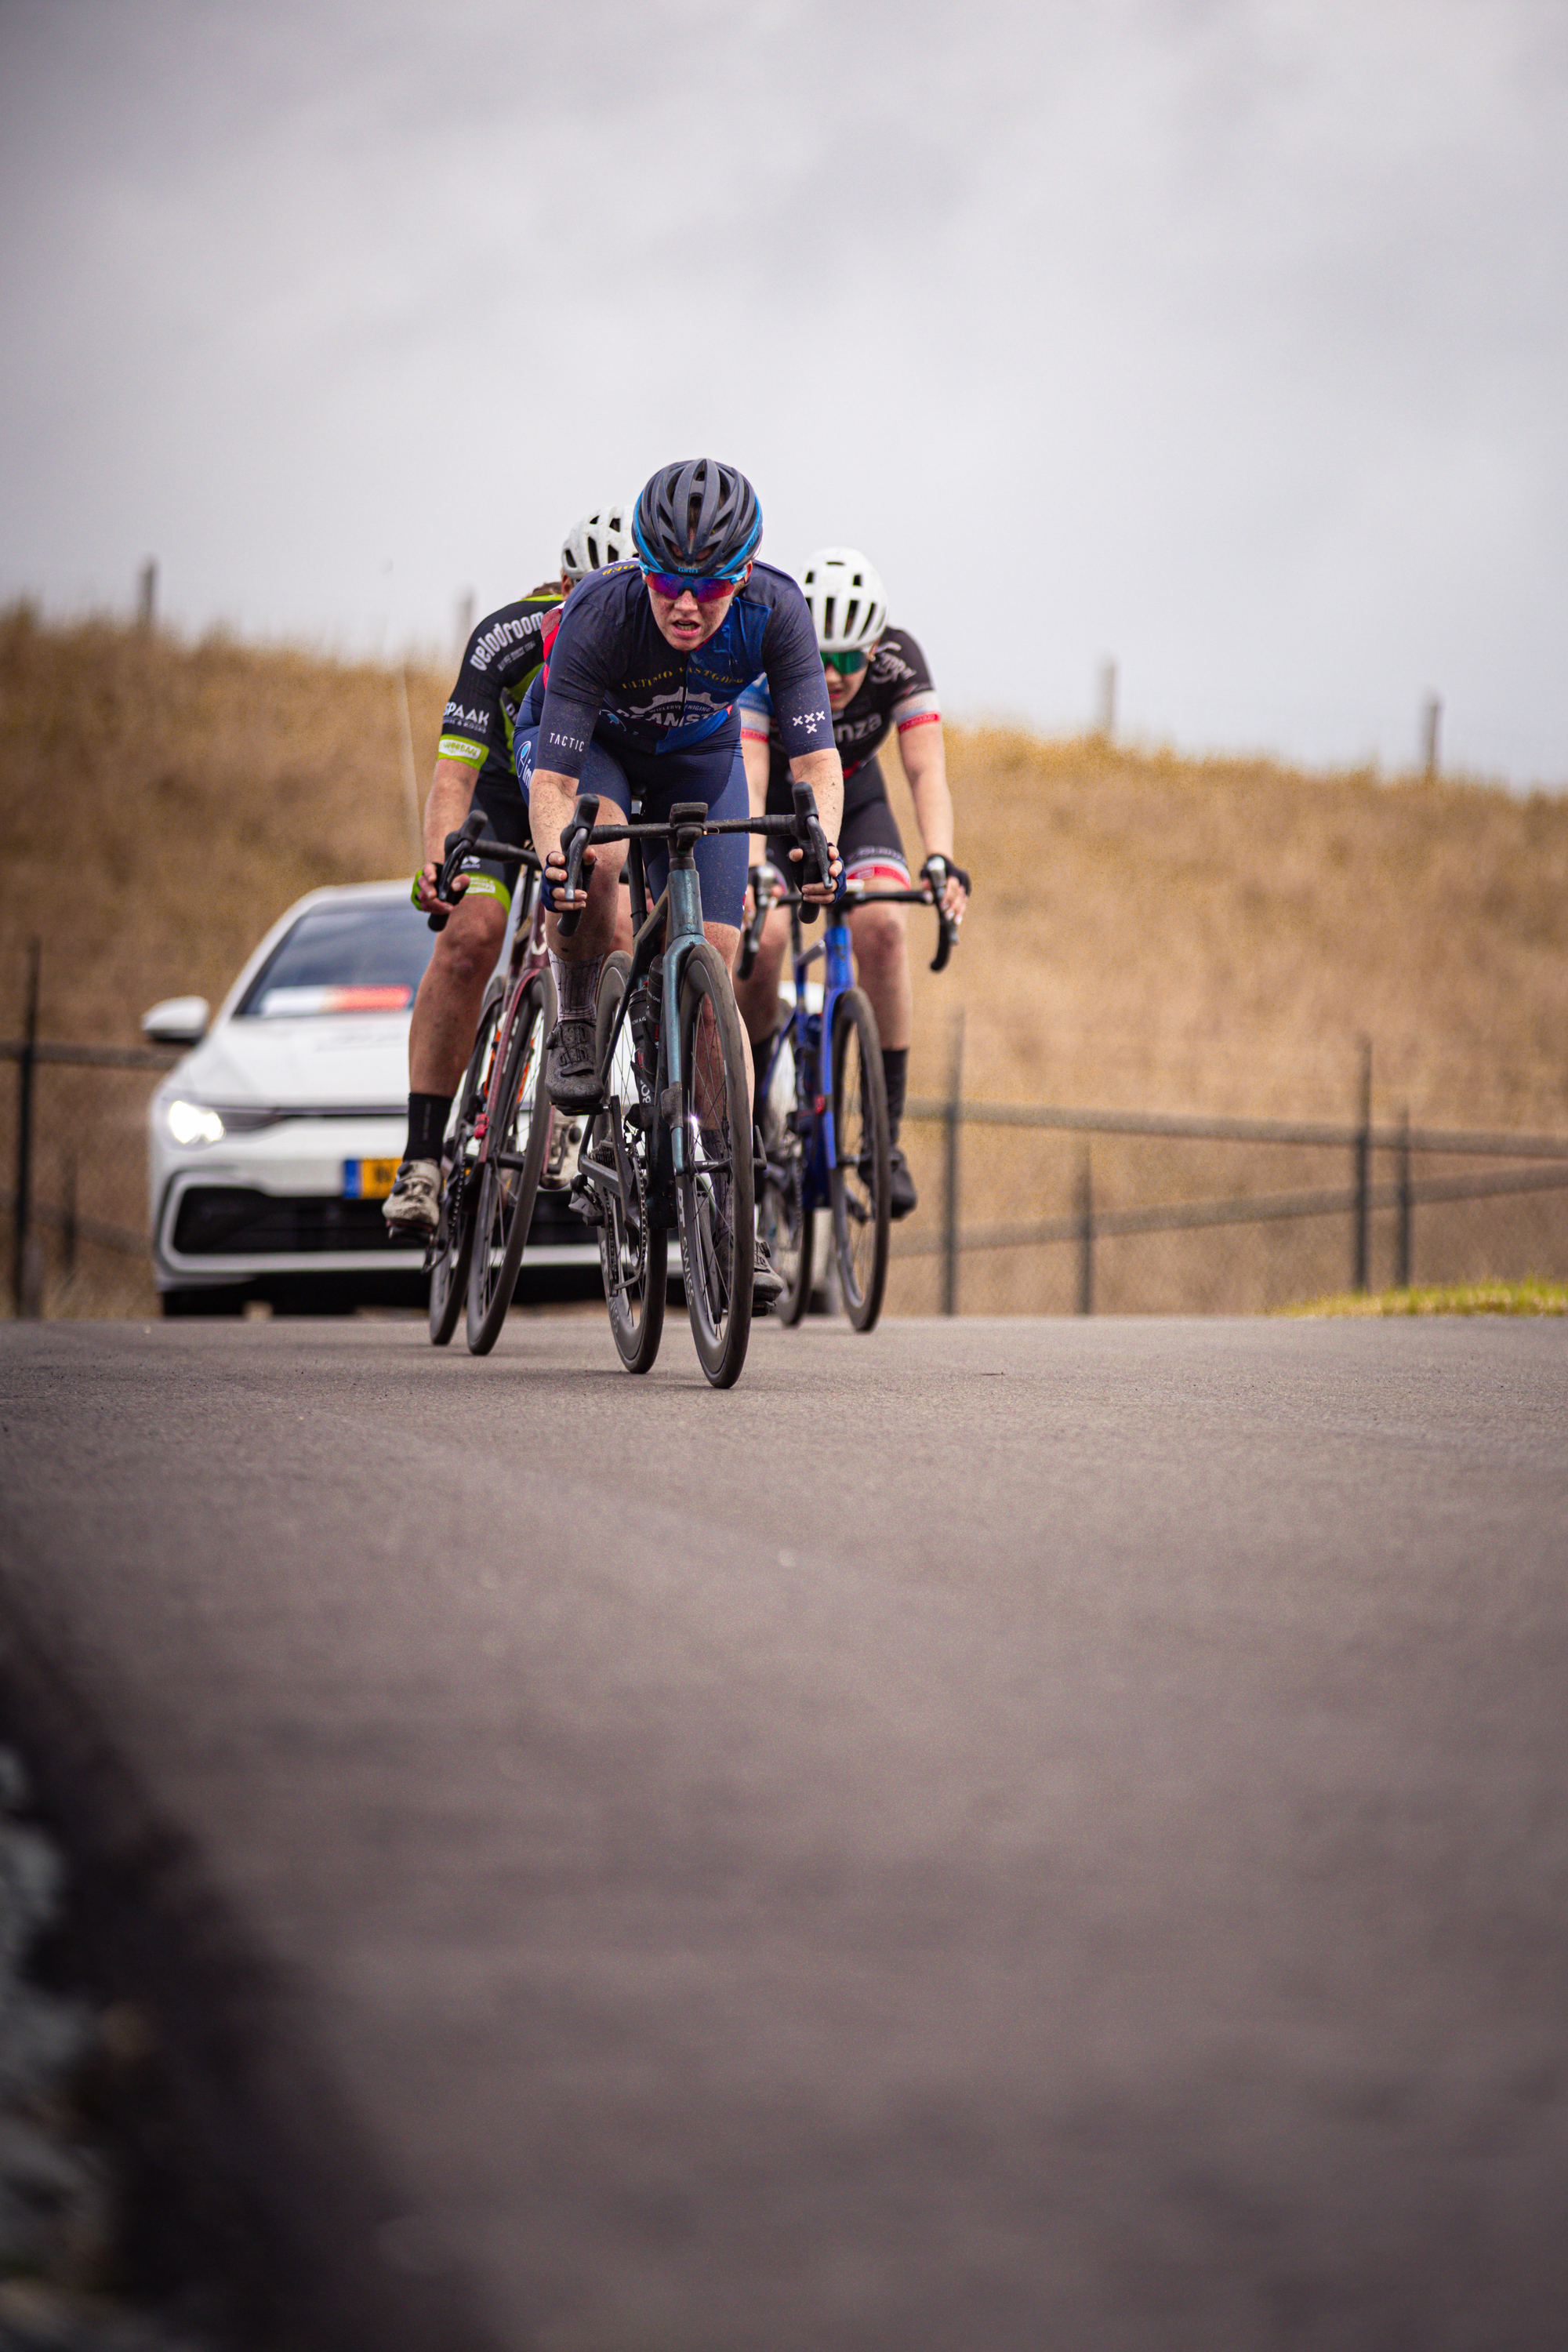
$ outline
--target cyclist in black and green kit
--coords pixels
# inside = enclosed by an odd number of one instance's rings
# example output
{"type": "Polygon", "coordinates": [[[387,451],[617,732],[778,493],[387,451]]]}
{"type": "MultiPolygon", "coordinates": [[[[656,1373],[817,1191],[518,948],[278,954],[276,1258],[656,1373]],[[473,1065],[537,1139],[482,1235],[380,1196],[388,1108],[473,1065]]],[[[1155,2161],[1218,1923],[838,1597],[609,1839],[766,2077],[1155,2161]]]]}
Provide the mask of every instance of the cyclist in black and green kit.
{"type": "MultiPolygon", "coordinates": [[[[550,650],[564,602],[581,578],[633,554],[628,511],[616,503],[598,508],[577,523],[563,545],[561,577],[487,615],[471,633],[444,717],[433,782],[424,818],[424,863],[414,887],[415,904],[430,912],[447,835],[458,829],[472,805],[481,810],[494,841],[528,841],[528,814],[513,772],[513,737],[520,708],[550,650]]],[[[469,1055],[486,986],[503,944],[518,867],[484,856],[482,841],[454,887],[458,901],[437,943],[416,998],[410,1034],[409,1124],[405,1155],[383,1213],[394,1237],[423,1243],[437,1227],[441,1152],[451,1102],[469,1055]]]]}

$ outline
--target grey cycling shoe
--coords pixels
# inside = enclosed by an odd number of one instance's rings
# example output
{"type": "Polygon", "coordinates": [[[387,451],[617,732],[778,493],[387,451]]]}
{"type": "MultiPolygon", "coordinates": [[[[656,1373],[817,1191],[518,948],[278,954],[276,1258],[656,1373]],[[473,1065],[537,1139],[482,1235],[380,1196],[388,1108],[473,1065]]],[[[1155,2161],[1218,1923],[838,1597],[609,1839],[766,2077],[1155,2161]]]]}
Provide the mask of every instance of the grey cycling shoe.
{"type": "Polygon", "coordinates": [[[546,1087],[552,1102],[559,1108],[572,1112],[596,1108],[601,1094],[596,1067],[595,1019],[563,1015],[549,1034],[546,1087]]]}
{"type": "Polygon", "coordinates": [[[553,1118],[546,1161],[540,1179],[541,1189],[569,1192],[577,1172],[585,1129],[584,1120],[562,1114],[553,1118]]]}
{"type": "Polygon", "coordinates": [[[383,1214],[392,1239],[424,1244],[435,1234],[438,1227],[441,1181],[439,1164],[432,1160],[405,1160],[399,1167],[392,1190],[383,1205],[383,1214]]]}
{"type": "Polygon", "coordinates": [[[752,1314],[766,1314],[784,1292],[786,1285],[773,1263],[763,1240],[759,1235],[754,1242],[752,1287],[752,1314]]]}

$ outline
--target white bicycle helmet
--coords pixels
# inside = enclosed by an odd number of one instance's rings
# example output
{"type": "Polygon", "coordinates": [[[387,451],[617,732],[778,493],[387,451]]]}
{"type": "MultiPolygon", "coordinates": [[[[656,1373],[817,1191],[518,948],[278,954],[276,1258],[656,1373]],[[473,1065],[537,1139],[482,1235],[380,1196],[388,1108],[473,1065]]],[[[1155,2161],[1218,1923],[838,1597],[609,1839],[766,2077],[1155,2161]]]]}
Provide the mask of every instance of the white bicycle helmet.
{"type": "Polygon", "coordinates": [[[621,501],[602,505],[579,520],[569,532],[561,549],[562,573],[574,585],[590,572],[637,557],[628,508],[621,501]]]}
{"type": "Polygon", "coordinates": [[[802,583],[821,650],[826,653],[866,649],[881,635],[887,625],[887,598],[879,575],[863,554],[848,547],[830,547],[818,550],[809,561],[802,583]]]}

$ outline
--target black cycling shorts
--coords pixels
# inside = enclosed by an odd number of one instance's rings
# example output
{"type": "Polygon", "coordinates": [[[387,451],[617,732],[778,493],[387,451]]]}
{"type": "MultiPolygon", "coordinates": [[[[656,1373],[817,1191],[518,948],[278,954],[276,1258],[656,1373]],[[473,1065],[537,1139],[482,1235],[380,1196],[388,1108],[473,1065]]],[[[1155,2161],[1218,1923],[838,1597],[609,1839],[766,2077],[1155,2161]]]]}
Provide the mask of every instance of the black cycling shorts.
{"type": "MultiPolygon", "coordinates": [[[[871,887],[878,881],[901,887],[910,887],[910,876],[899,827],[886,798],[886,783],[878,759],[874,756],[855,772],[853,795],[847,787],[845,814],[840,825],[837,846],[847,881],[858,880],[871,887]]],[[[766,806],[769,814],[786,814],[794,813],[786,775],[782,803],[775,789],[771,785],[766,806]]],[[[770,862],[782,875],[787,868],[788,843],[774,837],[769,844],[770,862]]]]}
{"type": "MultiPolygon", "coordinates": [[[[634,796],[641,801],[643,817],[657,821],[680,802],[704,803],[712,820],[745,819],[750,812],[743,761],[737,735],[729,730],[682,750],[655,754],[617,746],[612,753],[596,736],[591,741],[576,782],[579,793],[598,793],[627,814],[634,796]]],[[[694,857],[700,882],[704,920],[740,929],[747,879],[749,838],[745,832],[703,837],[695,845],[694,857]]],[[[665,845],[644,841],[643,851],[650,907],[659,898],[668,877],[669,856],[665,845]]],[[[536,758],[539,726],[517,729],[514,743],[520,785],[524,792],[536,758]]]]}

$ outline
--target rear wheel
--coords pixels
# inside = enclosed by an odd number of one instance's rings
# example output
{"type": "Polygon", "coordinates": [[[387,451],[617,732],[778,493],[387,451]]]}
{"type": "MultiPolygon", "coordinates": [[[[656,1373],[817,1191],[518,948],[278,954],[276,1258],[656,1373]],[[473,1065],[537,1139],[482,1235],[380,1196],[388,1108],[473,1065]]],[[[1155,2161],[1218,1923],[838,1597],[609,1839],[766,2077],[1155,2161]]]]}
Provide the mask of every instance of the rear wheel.
{"type": "Polygon", "coordinates": [[[750,1087],[747,1083],[742,1036],[728,971],[716,950],[704,940],[689,950],[682,968],[679,996],[680,1098],[683,1166],[676,1180],[684,1284],[689,1319],[703,1372],[716,1388],[732,1385],[744,1363],[752,1318],[754,1235],[750,1087]]]}
{"type": "Polygon", "coordinates": [[[796,1103],[793,1032],[784,1040],[763,1108],[764,1162],[758,1209],[758,1232],[785,1287],[773,1308],[774,1317],[788,1328],[798,1324],[805,1311],[811,1293],[815,1217],[806,1204],[807,1157],[805,1140],[792,1127],[796,1103]]]}
{"type": "Polygon", "coordinates": [[[867,996],[858,988],[845,991],[835,1004],[832,1045],[835,1164],[831,1176],[831,1200],[836,1255],[846,1312],[857,1331],[871,1330],[881,1310],[887,1272],[890,1208],[889,1139],[884,1069],[876,1019],[867,996]]]}
{"type": "Polygon", "coordinates": [[[504,1063],[489,1090],[485,1151],[479,1169],[474,1234],[467,1287],[467,1340],[471,1353],[489,1352],[505,1321],[526,1244],[551,1128],[552,1108],[542,1084],[544,1041],[556,1018],[555,984],[547,968],[531,976],[521,990],[508,1040],[504,1063]]]}
{"type": "Polygon", "coordinates": [[[503,997],[503,983],[498,976],[485,997],[469,1062],[453,1103],[442,1154],[443,1182],[438,1228],[430,1246],[429,1333],[433,1345],[445,1346],[451,1339],[462,1308],[474,1233],[477,1184],[471,1164],[474,1129],[489,1078],[503,997]]]}
{"type": "MultiPolygon", "coordinates": [[[[612,1334],[623,1363],[631,1372],[646,1372],[655,1360],[660,1344],[668,1289],[668,1233],[649,1229],[649,1157],[657,1133],[652,1124],[628,1124],[628,1114],[651,1112],[655,1077],[650,1070],[639,1081],[630,1023],[623,1025],[607,1077],[607,1108],[595,1117],[585,1154],[604,1165],[616,1165],[613,1107],[619,1108],[624,1145],[632,1174],[634,1197],[629,1202],[606,1187],[598,1192],[606,1218],[599,1232],[601,1267],[612,1334]]],[[[618,951],[608,957],[601,977],[596,1009],[596,1048],[601,1056],[626,991],[631,959],[618,951]]]]}

